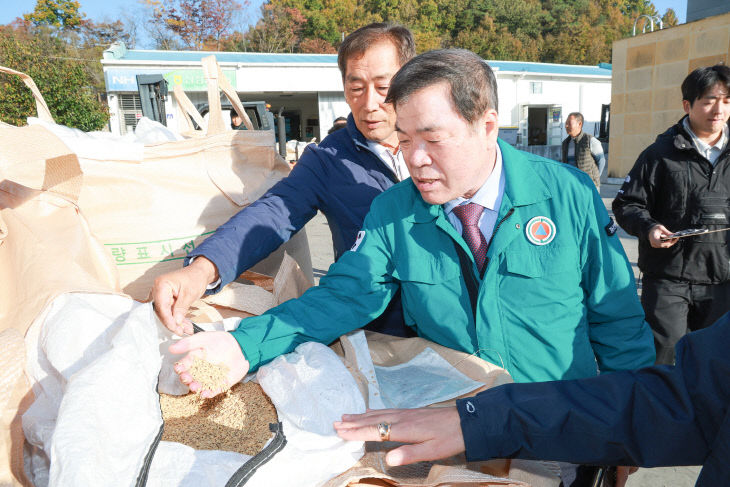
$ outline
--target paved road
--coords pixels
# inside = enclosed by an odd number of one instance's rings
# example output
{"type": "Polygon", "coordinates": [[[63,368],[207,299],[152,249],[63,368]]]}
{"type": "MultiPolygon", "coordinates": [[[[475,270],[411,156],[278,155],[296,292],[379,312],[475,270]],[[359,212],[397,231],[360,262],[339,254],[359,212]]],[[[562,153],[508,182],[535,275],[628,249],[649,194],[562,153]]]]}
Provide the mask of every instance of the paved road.
{"type": "MultiPolygon", "coordinates": [[[[667,468],[641,469],[630,477],[627,487],[693,487],[700,471],[699,467],[670,467],[667,468]]],[[[324,275],[333,261],[331,234],[326,220],[322,214],[318,213],[316,217],[307,224],[306,229],[309,241],[315,280],[317,284],[320,277],[324,275]]],[[[637,263],[638,252],[636,238],[630,236],[620,229],[619,236],[635,274],[638,280],[639,274],[637,263]]],[[[601,189],[601,195],[606,207],[611,215],[611,203],[619,187],[618,184],[604,184],[601,189]]]]}

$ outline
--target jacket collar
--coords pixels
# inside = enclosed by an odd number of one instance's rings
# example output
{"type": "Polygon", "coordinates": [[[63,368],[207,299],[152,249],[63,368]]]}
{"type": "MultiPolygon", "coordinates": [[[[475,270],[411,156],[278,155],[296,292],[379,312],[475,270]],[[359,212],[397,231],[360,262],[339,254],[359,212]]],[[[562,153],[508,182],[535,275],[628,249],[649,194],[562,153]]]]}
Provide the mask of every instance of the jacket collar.
{"type": "MultiPolygon", "coordinates": [[[[514,148],[509,144],[498,138],[498,143],[502,153],[502,159],[505,181],[504,194],[500,211],[500,216],[510,208],[506,207],[526,206],[550,199],[552,195],[542,178],[532,167],[534,163],[529,160],[524,153],[514,148]]],[[[420,194],[411,181],[409,181],[412,187],[414,203],[413,205],[414,211],[409,220],[418,223],[427,223],[445,214],[441,205],[432,205],[427,203],[421,198],[420,194]]]]}
{"type": "Polygon", "coordinates": [[[356,126],[352,113],[350,113],[347,118],[347,122],[346,129],[354,144],[357,150],[361,150],[364,149],[371,152],[366,139],[356,126]]]}
{"type": "MultiPolygon", "coordinates": [[[[676,149],[681,150],[696,150],[691,134],[688,133],[684,126],[684,120],[688,118],[688,115],[684,115],[675,125],[671,127],[664,133],[658,136],[657,140],[662,137],[667,136],[673,136],[673,143],[676,149]]],[[[725,149],[730,148],[730,142],[725,149]]],[[[730,127],[730,122],[727,123],[728,127],[730,127]]]]}
{"type": "Polygon", "coordinates": [[[689,115],[685,115],[672,127],[663,134],[658,137],[658,138],[666,135],[673,136],[673,143],[676,149],[683,150],[694,150],[695,148],[694,144],[693,144],[691,135],[685,130],[683,122],[689,115]]]}
{"type": "MultiPolygon", "coordinates": [[[[580,143],[586,135],[587,134],[583,131],[581,131],[581,132],[574,140],[576,144],[580,143]]],[[[570,138],[570,136],[567,137],[570,138]]]]}

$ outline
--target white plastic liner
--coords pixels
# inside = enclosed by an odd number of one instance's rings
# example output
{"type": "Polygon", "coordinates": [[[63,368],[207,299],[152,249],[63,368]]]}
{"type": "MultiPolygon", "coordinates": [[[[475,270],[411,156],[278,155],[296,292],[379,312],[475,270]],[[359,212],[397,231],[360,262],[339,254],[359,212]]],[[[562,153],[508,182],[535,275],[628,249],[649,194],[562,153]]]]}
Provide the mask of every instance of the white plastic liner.
{"type": "MultiPolygon", "coordinates": [[[[23,417],[24,432],[34,451],[26,460],[26,468],[35,487],[92,485],[115,486],[133,486],[162,423],[158,395],[158,378],[161,391],[187,393],[171,371],[175,357],[165,351],[172,337],[158,322],[150,304],[142,304],[121,296],[73,293],[59,296],[29,330],[26,340],[29,350],[28,372],[34,384],[35,401],[23,417]]],[[[255,473],[246,485],[254,487],[297,486],[316,486],[346,470],[363,455],[363,442],[345,442],[335,435],[332,423],[346,413],[365,412],[365,404],[354,380],[334,352],[319,343],[305,343],[290,354],[280,357],[260,370],[258,380],[277,408],[287,440],[286,447],[255,473]]],[[[146,486],[221,486],[251,457],[231,452],[195,450],[177,443],[161,442],[154,455],[146,486]]],[[[239,320],[231,319],[210,329],[231,329],[239,320]]]]}
{"type": "MultiPolygon", "coordinates": [[[[23,417],[24,432],[33,449],[26,459],[26,471],[36,487],[95,485],[106,486],[134,486],[162,423],[157,390],[178,395],[188,392],[172,369],[176,357],[166,350],[174,338],[158,321],[150,304],[143,304],[119,295],[70,293],[59,296],[33,324],[25,337],[28,350],[27,368],[37,398],[23,417]]],[[[336,435],[332,425],[344,414],[365,412],[365,402],[351,374],[330,348],[310,341],[260,368],[255,377],[276,407],[287,441],[286,446],[248,480],[247,487],[316,487],[353,466],[364,454],[363,442],[345,442],[336,435]]],[[[363,332],[349,334],[361,370],[368,380],[370,398],[383,397],[385,405],[415,407],[456,397],[480,385],[459,373],[429,348],[404,365],[386,368],[373,366],[363,332]]],[[[154,455],[146,486],[171,486],[220,487],[251,457],[231,452],[196,450],[178,443],[160,442],[154,455]]],[[[218,324],[199,324],[207,330],[234,329],[240,320],[232,317],[218,324]]]]}

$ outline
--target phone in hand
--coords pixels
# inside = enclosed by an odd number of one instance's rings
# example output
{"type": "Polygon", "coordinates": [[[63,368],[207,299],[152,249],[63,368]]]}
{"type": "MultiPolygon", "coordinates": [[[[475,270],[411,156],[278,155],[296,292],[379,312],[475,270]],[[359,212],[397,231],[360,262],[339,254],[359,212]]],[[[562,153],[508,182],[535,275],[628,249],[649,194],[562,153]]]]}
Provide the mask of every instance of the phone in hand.
{"type": "Polygon", "coordinates": [[[704,234],[709,232],[709,229],[705,228],[704,229],[699,228],[695,229],[687,229],[676,232],[670,235],[661,237],[660,241],[666,241],[671,240],[677,238],[682,238],[687,237],[704,234]]]}

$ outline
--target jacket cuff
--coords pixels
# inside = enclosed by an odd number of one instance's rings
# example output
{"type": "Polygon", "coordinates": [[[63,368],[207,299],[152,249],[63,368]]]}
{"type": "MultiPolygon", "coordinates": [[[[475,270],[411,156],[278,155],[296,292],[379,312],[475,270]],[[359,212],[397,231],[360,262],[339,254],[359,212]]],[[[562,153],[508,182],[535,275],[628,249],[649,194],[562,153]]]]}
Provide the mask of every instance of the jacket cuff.
{"type": "Polygon", "coordinates": [[[641,225],[642,231],[640,236],[639,234],[640,239],[647,241],[648,239],[649,230],[654,226],[661,223],[651,218],[643,219],[641,225]]]}
{"type": "MultiPolygon", "coordinates": [[[[221,291],[222,287],[222,277],[220,277],[220,269],[219,272],[219,278],[215,281],[208,284],[204,293],[204,296],[215,294],[221,291]]],[[[206,256],[202,254],[189,254],[183,261],[183,267],[186,267],[192,263],[198,256],[202,256],[212,262],[216,269],[219,269],[219,267],[211,258],[206,256]]]]}
{"type": "Polygon", "coordinates": [[[258,346],[247,333],[239,328],[230,332],[238,343],[244,356],[249,362],[249,372],[255,371],[261,364],[261,352],[258,346]]]}
{"type": "Polygon", "coordinates": [[[460,423],[465,447],[466,461],[480,461],[487,460],[497,457],[500,444],[498,440],[488,433],[493,429],[489,426],[491,422],[499,421],[498,407],[490,408],[482,407],[486,404],[499,404],[497,398],[490,402],[489,396],[495,395],[488,390],[481,393],[474,397],[457,400],[456,404],[460,419],[460,423]]]}

